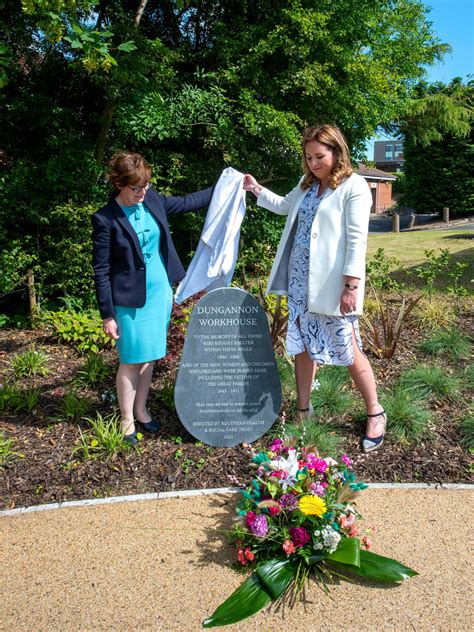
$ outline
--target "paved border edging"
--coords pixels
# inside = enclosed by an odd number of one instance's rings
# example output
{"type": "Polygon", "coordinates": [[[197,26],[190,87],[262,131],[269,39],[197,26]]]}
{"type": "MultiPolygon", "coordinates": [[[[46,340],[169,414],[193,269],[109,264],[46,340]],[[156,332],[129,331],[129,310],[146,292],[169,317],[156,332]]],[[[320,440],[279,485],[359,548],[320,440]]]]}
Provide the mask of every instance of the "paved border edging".
{"type": "MultiPolygon", "coordinates": [[[[226,487],[222,488],[215,488],[205,489],[162,492],[103,498],[89,499],[70,501],[10,509],[0,511],[0,517],[4,517],[36,512],[53,510],[71,507],[91,506],[124,502],[132,502],[152,500],[161,500],[169,498],[181,498],[219,494],[228,494],[240,492],[240,488],[234,487],[226,487]]],[[[474,490],[474,484],[430,483],[373,483],[369,484],[369,488],[376,489],[455,489],[474,490]]]]}

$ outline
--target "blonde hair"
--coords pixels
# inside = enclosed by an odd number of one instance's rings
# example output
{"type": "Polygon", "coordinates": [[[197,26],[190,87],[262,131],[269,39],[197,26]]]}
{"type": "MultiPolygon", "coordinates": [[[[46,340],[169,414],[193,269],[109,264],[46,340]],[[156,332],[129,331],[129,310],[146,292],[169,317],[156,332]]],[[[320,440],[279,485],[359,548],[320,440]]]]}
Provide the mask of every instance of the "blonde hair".
{"type": "Polygon", "coordinates": [[[151,176],[151,170],[142,154],[120,151],[114,154],[109,162],[109,172],[107,176],[108,181],[118,190],[124,186],[137,184],[140,182],[149,181],[151,176]]]}
{"type": "Polygon", "coordinates": [[[301,142],[303,152],[302,157],[302,167],[304,174],[304,178],[301,184],[301,190],[306,190],[319,180],[315,175],[311,173],[306,160],[305,151],[306,144],[310,141],[316,141],[325,145],[330,148],[334,156],[334,166],[329,177],[329,185],[333,190],[340,184],[343,179],[350,176],[353,171],[348,146],[344,136],[340,130],[335,126],[325,124],[323,125],[307,127],[304,131],[301,142]]]}

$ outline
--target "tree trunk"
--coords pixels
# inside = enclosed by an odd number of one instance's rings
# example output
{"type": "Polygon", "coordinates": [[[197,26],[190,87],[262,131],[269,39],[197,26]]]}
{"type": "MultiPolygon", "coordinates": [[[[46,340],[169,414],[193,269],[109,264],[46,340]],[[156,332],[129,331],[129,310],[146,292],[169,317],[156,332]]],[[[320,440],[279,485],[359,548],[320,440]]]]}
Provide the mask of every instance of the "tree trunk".
{"type": "Polygon", "coordinates": [[[148,0],[141,0],[140,4],[136,13],[135,16],[134,20],[133,25],[135,29],[138,29],[142,16],[148,2],[148,0]]]}
{"type": "Polygon", "coordinates": [[[116,100],[107,103],[104,112],[102,119],[102,123],[100,131],[95,150],[95,159],[98,165],[102,165],[104,160],[105,148],[108,136],[112,123],[117,104],[116,100]]]}

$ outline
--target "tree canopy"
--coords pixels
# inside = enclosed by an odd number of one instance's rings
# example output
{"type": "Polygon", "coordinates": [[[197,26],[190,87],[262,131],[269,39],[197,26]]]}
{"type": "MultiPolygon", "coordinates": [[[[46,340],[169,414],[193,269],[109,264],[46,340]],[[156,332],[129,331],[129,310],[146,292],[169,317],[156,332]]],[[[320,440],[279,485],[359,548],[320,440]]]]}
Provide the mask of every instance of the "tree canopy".
{"type": "Polygon", "coordinates": [[[416,86],[403,118],[399,122],[399,132],[404,136],[404,156],[405,162],[403,182],[403,203],[412,206],[419,212],[441,212],[444,207],[450,208],[452,214],[471,212],[474,207],[474,81],[463,83],[460,78],[455,78],[450,84],[421,82],[416,86]]]}
{"type": "MultiPolygon", "coordinates": [[[[335,122],[346,134],[355,157],[362,156],[365,141],[379,125],[393,121],[410,100],[413,84],[423,76],[423,66],[441,58],[449,48],[433,34],[426,7],[420,0],[368,0],[358,3],[347,0],[134,0],[3,0],[2,39],[0,50],[0,100],[3,137],[0,157],[3,166],[0,216],[3,277],[0,292],[15,290],[28,267],[35,268],[44,298],[70,293],[91,298],[89,214],[106,200],[107,188],[103,181],[104,163],[118,147],[142,152],[153,166],[153,184],[165,193],[181,193],[210,185],[226,165],[249,172],[279,191],[286,192],[299,175],[299,138],[304,125],[320,122],[335,122]]],[[[247,245],[264,238],[273,248],[278,236],[279,219],[264,215],[251,229],[252,213],[243,230],[247,245]]],[[[182,254],[186,256],[194,246],[202,219],[188,216],[173,228],[182,254]]]]}

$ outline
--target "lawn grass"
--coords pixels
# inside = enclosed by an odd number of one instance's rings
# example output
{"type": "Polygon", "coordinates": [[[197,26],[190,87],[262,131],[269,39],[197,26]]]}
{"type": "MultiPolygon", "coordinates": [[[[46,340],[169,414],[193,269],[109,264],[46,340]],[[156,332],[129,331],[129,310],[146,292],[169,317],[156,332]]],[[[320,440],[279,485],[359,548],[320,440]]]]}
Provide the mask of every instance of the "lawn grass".
{"type": "MultiPolygon", "coordinates": [[[[426,262],[424,250],[434,250],[439,254],[439,249],[448,249],[451,254],[450,258],[453,263],[458,261],[469,264],[462,276],[462,284],[471,292],[473,291],[474,267],[474,242],[472,238],[472,231],[446,230],[420,230],[420,231],[393,233],[369,233],[368,242],[368,257],[372,256],[378,248],[384,248],[386,258],[393,258],[398,260],[402,269],[409,273],[413,284],[415,276],[414,269],[426,262]]],[[[399,279],[399,272],[393,275],[399,280],[407,281],[406,274],[399,279]]],[[[422,286],[419,279],[416,285],[422,286]]]]}

